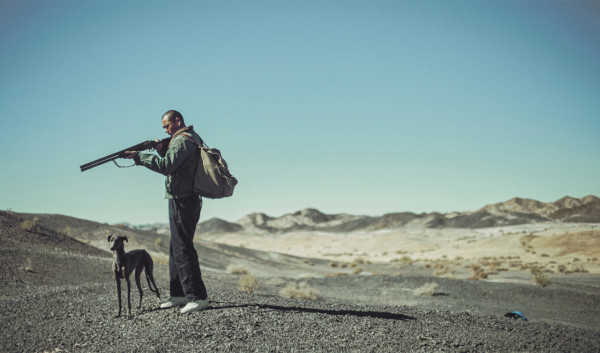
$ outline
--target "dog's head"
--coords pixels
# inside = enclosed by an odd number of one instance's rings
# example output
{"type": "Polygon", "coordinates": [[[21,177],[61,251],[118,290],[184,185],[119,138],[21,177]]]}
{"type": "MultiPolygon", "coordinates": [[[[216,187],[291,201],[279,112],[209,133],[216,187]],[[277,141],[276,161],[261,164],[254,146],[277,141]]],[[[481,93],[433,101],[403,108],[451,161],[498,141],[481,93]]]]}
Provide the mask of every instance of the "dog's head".
{"type": "Polygon", "coordinates": [[[108,241],[113,243],[111,247],[110,248],[111,251],[115,251],[124,250],[124,245],[123,241],[129,242],[126,236],[122,236],[108,235],[107,239],[108,241]]]}

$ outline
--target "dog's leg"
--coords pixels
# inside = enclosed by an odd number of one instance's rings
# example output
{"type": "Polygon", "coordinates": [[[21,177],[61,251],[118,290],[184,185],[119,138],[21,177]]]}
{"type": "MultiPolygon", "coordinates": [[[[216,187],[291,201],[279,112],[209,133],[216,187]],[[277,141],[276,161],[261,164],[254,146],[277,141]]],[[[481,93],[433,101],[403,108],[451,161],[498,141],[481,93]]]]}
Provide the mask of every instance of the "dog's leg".
{"type": "Polygon", "coordinates": [[[116,315],[116,317],[119,317],[121,314],[122,305],[121,298],[121,283],[119,275],[119,273],[115,272],[115,277],[117,290],[118,300],[118,311],[116,315]]]}
{"type": "Polygon", "coordinates": [[[142,270],[142,266],[141,265],[137,267],[136,266],[135,275],[135,279],[136,283],[139,293],[140,299],[139,297],[139,302],[138,309],[140,309],[142,304],[143,293],[140,281],[141,274],[142,270]]]}
{"type": "Polygon", "coordinates": [[[132,317],[131,310],[130,295],[131,289],[131,285],[129,277],[127,275],[126,279],[127,285],[127,302],[128,300],[127,315],[128,319],[131,319],[132,317]]]}

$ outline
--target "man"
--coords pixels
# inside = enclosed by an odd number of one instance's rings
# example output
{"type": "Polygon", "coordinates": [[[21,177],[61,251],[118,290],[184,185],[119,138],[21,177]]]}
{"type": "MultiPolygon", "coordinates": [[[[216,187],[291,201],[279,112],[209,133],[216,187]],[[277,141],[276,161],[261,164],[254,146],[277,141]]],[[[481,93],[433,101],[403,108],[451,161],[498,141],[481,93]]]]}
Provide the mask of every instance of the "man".
{"type": "MultiPolygon", "coordinates": [[[[196,226],[199,220],[202,203],[201,197],[194,193],[193,183],[199,157],[199,148],[189,138],[202,145],[201,137],[193,130],[193,126],[186,127],[181,113],[171,109],[162,116],[162,127],[171,137],[167,150],[159,156],[150,153],[126,152],[126,158],[133,158],[136,164],[144,166],[153,171],[166,175],[166,195],[169,205],[169,219],[171,236],[169,254],[170,297],[167,301],[161,304],[160,308],[168,308],[182,305],[181,314],[205,309],[209,306],[206,289],[201,274],[197,253],[193,244],[193,240],[196,226]]],[[[157,145],[157,151],[165,150],[157,145]]]]}

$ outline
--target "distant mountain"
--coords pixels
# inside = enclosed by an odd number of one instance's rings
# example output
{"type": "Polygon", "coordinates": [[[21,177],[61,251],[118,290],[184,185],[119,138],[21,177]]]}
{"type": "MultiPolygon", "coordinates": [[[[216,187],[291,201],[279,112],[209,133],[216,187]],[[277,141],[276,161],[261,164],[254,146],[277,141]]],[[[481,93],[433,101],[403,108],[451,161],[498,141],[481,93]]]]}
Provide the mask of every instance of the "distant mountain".
{"type": "Polygon", "coordinates": [[[200,223],[197,228],[200,232],[200,234],[209,233],[216,233],[214,232],[223,233],[229,233],[236,232],[240,231],[244,229],[240,224],[227,222],[223,220],[216,218],[212,218],[207,221],[200,223]]]}
{"type": "Polygon", "coordinates": [[[262,213],[252,213],[235,222],[229,222],[214,218],[199,224],[197,229],[202,234],[216,234],[240,232],[265,233],[281,233],[297,231],[341,232],[372,231],[387,229],[395,229],[404,227],[419,228],[479,228],[548,222],[585,222],[600,223],[600,198],[591,195],[580,199],[571,197],[564,197],[554,202],[546,203],[530,199],[516,198],[503,202],[486,206],[474,212],[450,213],[446,214],[436,213],[427,213],[417,214],[408,212],[387,214],[377,217],[342,214],[327,215],[315,209],[306,209],[278,217],[271,217],[262,213]]]}
{"type": "Polygon", "coordinates": [[[534,200],[518,198],[514,198],[505,202],[486,206],[481,209],[487,211],[493,214],[519,213],[530,214],[535,214],[553,219],[563,220],[561,218],[553,217],[552,215],[565,210],[571,210],[584,205],[596,204],[597,205],[600,201],[597,197],[589,195],[581,199],[574,198],[567,196],[560,199],[552,203],[545,203],[534,200]]]}

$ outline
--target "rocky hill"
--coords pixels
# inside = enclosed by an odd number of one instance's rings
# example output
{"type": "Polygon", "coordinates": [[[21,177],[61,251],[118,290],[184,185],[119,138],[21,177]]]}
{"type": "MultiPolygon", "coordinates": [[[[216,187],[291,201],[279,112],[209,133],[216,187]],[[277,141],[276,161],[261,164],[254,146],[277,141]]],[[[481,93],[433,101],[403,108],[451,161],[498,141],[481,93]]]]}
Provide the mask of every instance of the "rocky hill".
{"type": "Polygon", "coordinates": [[[371,231],[406,227],[439,228],[481,228],[547,222],[583,222],[600,223],[600,198],[591,195],[582,198],[564,197],[554,202],[546,203],[530,199],[516,198],[503,202],[486,206],[474,212],[436,213],[425,213],[417,214],[409,212],[391,213],[377,217],[343,214],[327,215],[315,209],[306,209],[274,218],[262,213],[252,213],[235,222],[228,222],[214,218],[198,224],[198,231],[202,234],[211,234],[241,232],[264,233],[281,233],[299,231],[344,232],[371,231]]]}

